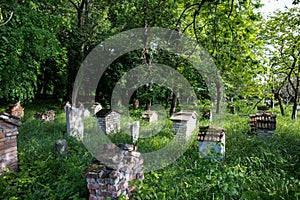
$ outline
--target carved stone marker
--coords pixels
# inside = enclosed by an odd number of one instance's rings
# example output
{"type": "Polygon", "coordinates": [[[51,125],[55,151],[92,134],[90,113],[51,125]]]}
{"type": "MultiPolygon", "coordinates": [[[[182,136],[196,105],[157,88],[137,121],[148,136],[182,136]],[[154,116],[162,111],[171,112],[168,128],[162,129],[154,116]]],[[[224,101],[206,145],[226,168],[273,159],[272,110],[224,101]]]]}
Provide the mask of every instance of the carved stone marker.
{"type": "Polygon", "coordinates": [[[139,136],[140,122],[138,121],[133,122],[130,126],[131,137],[131,141],[134,143],[138,141],[139,136]]]}
{"type": "Polygon", "coordinates": [[[53,148],[54,150],[55,151],[61,154],[64,154],[68,152],[68,147],[67,143],[65,139],[59,139],[61,140],[57,140],[55,143],[53,148]]]}
{"type": "Polygon", "coordinates": [[[19,101],[18,103],[9,105],[6,109],[6,112],[10,114],[15,117],[19,118],[23,118],[24,116],[24,109],[21,105],[19,101]]]}
{"type": "Polygon", "coordinates": [[[152,110],[147,110],[145,111],[144,111],[142,115],[142,119],[149,122],[149,123],[153,123],[158,121],[158,115],[156,111],[152,110]]]}
{"type": "Polygon", "coordinates": [[[139,105],[139,100],[136,99],[133,104],[133,109],[136,110],[138,109],[139,105]]]}

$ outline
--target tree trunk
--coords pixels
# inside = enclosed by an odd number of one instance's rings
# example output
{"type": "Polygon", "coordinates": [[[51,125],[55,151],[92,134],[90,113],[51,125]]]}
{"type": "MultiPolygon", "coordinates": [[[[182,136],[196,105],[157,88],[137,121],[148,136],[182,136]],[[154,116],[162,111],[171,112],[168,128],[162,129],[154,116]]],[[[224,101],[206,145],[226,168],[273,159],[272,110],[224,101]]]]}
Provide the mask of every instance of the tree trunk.
{"type": "Polygon", "coordinates": [[[146,110],[150,110],[151,108],[151,104],[152,100],[150,99],[149,98],[146,104],[146,110]]]}
{"type": "Polygon", "coordinates": [[[298,94],[300,81],[299,77],[297,77],[296,82],[296,87],[294,89],[294,94],[295,92],[293,106],[292,114],[292,118],[293,120],[297,118],[297,110],[298,98],[298,94]]]}
{"type": "Polygon", "coordinates": [[[173,92],[172,101],[170,111],[170,116],[172,116],[176,111],[177,96],[175,92],[173,92]]]}
{"type": "Polygon", "coordinates": [[[169,91],[166,91],[165,94],[165,109],[167,109],[169,100],[169,91]]]}
{"type": "Polygon", "coordinates": [[[222,90],[221,85],[218,79],[216,85],[217,89],[216,87],[217,91],[217,95],[216,110],[216,114],[219,114],[221,112],[221,108],[222,94],[222,90]]]}
{"type": "Polygon", "coordinates": [[[279,92],[280,94],[280,90],[274,93],[274,97],[277,101],[278,100],[279,105],[281,114],[283,117],[285,115],[284,110],[280,96],[279,92]]]}

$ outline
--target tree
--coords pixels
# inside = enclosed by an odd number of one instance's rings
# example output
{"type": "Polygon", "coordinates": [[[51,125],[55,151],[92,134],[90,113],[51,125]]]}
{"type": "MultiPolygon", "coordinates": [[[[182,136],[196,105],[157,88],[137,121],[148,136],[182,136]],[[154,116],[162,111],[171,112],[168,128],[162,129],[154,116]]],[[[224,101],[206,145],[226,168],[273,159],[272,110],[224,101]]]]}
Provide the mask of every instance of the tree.
{"type": "Polygon", "coordinates": [[[0,56],[1,54],[0,66],[1,70],[0,83],[0,98],[9,101],[26,100],[30,101],[39,93],[38,89],[49,77],[40,78],[44,70],[50,67],[52,72],[54,74],[52,87],[52,91],[60,88],[60,83],[63,82],[64,72],[64,68],[65,66],[63,62],[66,58],[65,52],[60,43],[52,32],[56,30],[50,28],[48,24],[52,24],[54,19],[48,16],[41,15],[33,2],[23,2],[15,5],[14,8],[14,16],[9,23],[4,26],[0,27],[1,43],[0,56]]]}
{"type": "Polygon", "coordinates": [[[287,10],[280,12],[276,12],[275,15],[270,17],[264,27],[263,32],[264,36],[268,43],[267,49],[269,52],[269,66],[272,66],[270,72],[273,78],[271,80],[276,87],[273,90],[275,98],[277,98],[280,102],[280,94],[282,94],[282,88],[285,86],[289,95],[292,96],[293,104],[292,115],[292,119],[296,119],[297,113],[297,106],[299,99],[300,77],[300,37],[299,33],[300,25],[299,20],[300,12],[300,8],[291,8],[287,10]]]}
{"type": "MultiPolygon", "coordinates": [[[[259,70],[260,66],[258,59],[258,52],[257,50],[262,43],[256,39],[259,32],[256,24],[261,20],[261,15],[254,10],[261,6],[260,1],[212,1],[203,0],[192,4],[187,4],[181,14],[177,24],[181,28],[182,32],[194,37],[200,45],[207,49],[210,54],[214,59],[220,71],[222,79],[226,88],[228,97],[238,96],[241,97],[246,97],[252,93],[257,93],[255,80],[257,77],[255,72],[259,70]]],[[[220,112],[220,106],[222,98],[220,82],[216,82],[217,100],[216,113],[220,112]]]]}

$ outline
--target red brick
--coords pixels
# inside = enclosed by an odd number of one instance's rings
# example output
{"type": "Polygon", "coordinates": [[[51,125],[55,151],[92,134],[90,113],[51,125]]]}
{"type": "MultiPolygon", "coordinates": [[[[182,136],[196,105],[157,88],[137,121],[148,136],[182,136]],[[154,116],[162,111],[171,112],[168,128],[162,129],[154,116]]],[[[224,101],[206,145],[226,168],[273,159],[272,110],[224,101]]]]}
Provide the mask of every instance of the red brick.
{"type": "Polygon", "coordinates": [[[108,191],[100,191],[100,196],[106,197],[110,197],[112,193],[108,191]]]}
{"type": "Polygon", "coordinates": [[[116,198],[120,196],[122,194],[122,190],[118,190],[118,191],[112,193],[111,196],[112,198],[116,198]]]}
{"type": "Polygon", "coordinates": [[[6,139],[5,144],[14,144],[12,143],[17,144],[17,140],[15,139],[11,139],[13,140],[7,140],[6,139]]]}
{"type": "Polygon", "coordinates": [[[95,195],[96,194],[96,190],[94,189],[90,189],[89,192],[90,194],[95,195]]]}
{"type": "Polygon", "coordinates": [[[5,149],[4,152],[7,153],[13,152],[17,150],[17,147],[12,147],[8,149],[5,149]]]}
{"type": "Polygon", "coordinates": [[[97,200],[97,197],[93,195],[90,195],[89,198],[89,200],[97,200]]]}
{"type": "Polygon", "coordinates": [[[10,144],[4,144],[2,147],[2,149],[10,149],[18,146],[17,145],[16,143],[12,143],[10,144]]]}
{"type": "Polygon", "coordinates": [[[108,187],[108,191],[117,191],[118,190],[118,186],[114,186],[110,185],[108,187]]]}
{"type": "Polygon", "coordinates": [[[14,136],[18,135],[18,131],[16,131],[18,130],[7,133],[6,134],[7,137],[16,137],[14,136]]]}
{"type": "Polygon", "coordinates": [[[98,189],[99,187],[99,185],[97,184],[88,183],[87,185],[88,189],[98,189]]]}
{"type": "Polygon", "coordinates": [[[99,189],[102,191],[104,191],[108,189],[108,186],[104,185],[99,185],[99,189]]]}

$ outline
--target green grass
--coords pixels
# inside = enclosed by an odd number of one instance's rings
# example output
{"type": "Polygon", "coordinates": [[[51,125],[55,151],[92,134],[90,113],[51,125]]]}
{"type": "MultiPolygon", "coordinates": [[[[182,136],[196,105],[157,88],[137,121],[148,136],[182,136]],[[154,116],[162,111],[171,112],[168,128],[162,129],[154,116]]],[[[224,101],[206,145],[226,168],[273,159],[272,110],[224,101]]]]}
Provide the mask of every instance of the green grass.
{"type": "MultiPolygon", "coordinates": [[[[185,154],[167,167],[146,174],[143,183],[133,183],[139,185],[139,189],[134,195],[134,199],[252,199],[300,199],[300,120],[292,121],[289,116],[284,117],[277,115],[277,129],[274,138],[264,138],[253,135],[248,135],[249,131],[248,117],[242,113],[234,115],[227,115],[224,125],[226,132],[226,156],[224,161],[218,162],[208,159],[200,159],[197,150],[197,141],[193,143],[185,154]]],[[[39,102],[34,104],[30,104],[25,107],[25,116],[19,129],[18,146],[20,173],[9,173],[0,177],[0,199],[86,199],[88,195],[85,178],[81,176],[83,171],[93,158],[81,143],[66,135],[65,115],[60,107],[53,104],[46,104],[39,102]],[[42,112],[51,109],[56,110],[56,118],[54,123],[44,123],[33,118],[34,112],[42,112]],[[59,155],[53,151],[53,146],[56,140],[64,138],[68,141],[69,151],[66,155],[59,155]]],[[[140,152],[148,152],[161,148],[170,142],[173,137],[170,121],[168,122],[162,131],[153,137],[140,140],[138,144],[140,152]]],[[[116,143],[125,142],[130,143],[130,138],[127,132],[110,135],[111,140],[116,143]]],[[[142,121],[143,126],[148,125],[142,121]]]]}

